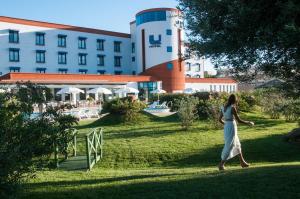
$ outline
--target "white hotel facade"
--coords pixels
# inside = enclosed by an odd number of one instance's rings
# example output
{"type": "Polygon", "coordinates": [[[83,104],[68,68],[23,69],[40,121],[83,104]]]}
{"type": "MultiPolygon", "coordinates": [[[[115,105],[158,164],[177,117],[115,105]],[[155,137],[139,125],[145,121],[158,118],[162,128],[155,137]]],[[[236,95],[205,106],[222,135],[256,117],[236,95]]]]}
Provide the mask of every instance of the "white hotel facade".
{"type": "Polygon", "coordinates": [[[29,81],[47,86],[54,89],[58,89],[70,85],[85,89],[101,86],[112,88],[124,85],[128,85],[149,91],[161,87],[168,92],[181,92],[186,88],[194,88],[202,91],[235,92],[237,88],[236,82],[231,79],[204,78],[204,60],[195,58],[183,59],[187,49],[184,40],[183,20],[179,10],[171,8],[155,8],[142,11],[136,14],[135,21],[130,23],[130,34],[87,28],[22,19],[0,16],[0,84],[6,85],[14,84],[18,81],[29,81]]]}

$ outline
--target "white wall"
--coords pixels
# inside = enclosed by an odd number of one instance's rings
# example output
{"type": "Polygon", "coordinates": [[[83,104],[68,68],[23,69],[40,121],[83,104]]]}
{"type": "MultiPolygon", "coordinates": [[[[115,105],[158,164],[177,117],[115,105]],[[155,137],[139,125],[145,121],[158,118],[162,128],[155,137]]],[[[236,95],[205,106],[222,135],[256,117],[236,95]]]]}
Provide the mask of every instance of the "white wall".
{"type": "Polygon", "coordinates": [[[200,91],[215,92],[236,92],[237,90],[237,84],[235,83],[186,83],[185,86],[185,88],[192,88],[196,89],[200,91]]]}
{"type": "Polygon", "coordinates": [[[79,73],[78,69],[88,69],[88,73],[93,74],[97,73],[97,70],[106,70],[107,73],[114,74],[115,69],[123,71],[123,74],[132,74],[131,61],[131,39],[127,38],[96,34],[47,28],[2,22],[1,22],[0,23],[0,72],[4,74],[9,72],[9,67],[14,66],[21,67],[21,72],[36,72],[36,67],[43,67],[47,68],[46,73],[57,73],[59,68],[68,68],[68,73],[79,73]],[[9,48],[20,48],[20,62],[9,62],[9,48]],[[8,33],[9,29],[15,30],[19,30],[19,43],[17,44],[8,43],[8,33]],[[41,64],[36,62],[36,50],[46,50],[46,63],[41,64]],[[36,32],[45,32],[45,46],[37,46],[35,42],[36,32]],[[57,34],[62,34],[67,35],[67,48],[58,47],[57,34]],[[67,65],[58,64],[58,52],[60,51],[68,52],[67,57],[67,65]],[[87,65],[81,67],[78,63],[78,53],[87,53],[87,65]],[[78,37],[87,37],[87,49],[78,49],[78,37]],[[105,54],[105,67],[97,66],[97,54],[105,54]],[[105,39],[104,47],[105,51],[97,51],[96,44],[96,39],[105,39]],[[122,64],[121,68],[114,67],[114,55],[118,56],[122,56],[122,64]],[[121,53],[114,53],[114,41],[121,41],[121,53]]]}
{"type": "MultiPolygon", "coordinates": [[[[138,73],[142,72],[143,68],[142,63],[142,35],[141,33],[143,28],[145,31],[145,36],[146,58],[146,69],[150,68],[156,65],[160,64],[177,59],[178,59],[178,35],[177,31],[179,27],[176,25],[176,21],[182,21],[182,19],[176,16],[178,12],[167,11],[167,21],[156,21],[144,23],[137,26],[136,25],[135,32],[133,28],[131,34],[133,34],[135,38],[136,48],[136,60],[138,68],[138,73]],[[160,47],[150,48],[149,37],[150,35],[154,35],[156,40],[160,34],[162,37],[162,43],[160,47]],[[172,35],[166,35],[167,28],[172,30],[172,35]],[[167,52],[167,46],[172,46],[172,52],[167,52]]],[[[190,62],[194,63],[192,64],[200,63],[203,68],[202,60],[191,59],[190,62]]],[[[184,41],[185,34],[183,28],[181,31],[181,40],[184,41]]],[[[202,72],[196,73],[192,75],[194,76],[200,74],[201,77],[203,77],[202,73],[205,70],[201,70],[202,72]]],[[[183,42],[181,51],[184,53],[185,49],[183,42]]]]}

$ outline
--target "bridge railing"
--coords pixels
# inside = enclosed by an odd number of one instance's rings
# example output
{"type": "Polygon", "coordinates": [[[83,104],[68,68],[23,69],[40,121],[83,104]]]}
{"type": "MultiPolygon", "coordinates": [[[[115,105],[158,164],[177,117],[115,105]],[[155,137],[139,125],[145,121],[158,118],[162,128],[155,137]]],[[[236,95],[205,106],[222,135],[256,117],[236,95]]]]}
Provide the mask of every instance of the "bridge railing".
{"type": "Polygon", "coordinates": [[[86,145],[87,163],[87,167],[89,170],[102,158],[103,154],[103,129],[101,128],[97,128],[92,131],[92,132],[87,134],[86,137],[86,145]]]}

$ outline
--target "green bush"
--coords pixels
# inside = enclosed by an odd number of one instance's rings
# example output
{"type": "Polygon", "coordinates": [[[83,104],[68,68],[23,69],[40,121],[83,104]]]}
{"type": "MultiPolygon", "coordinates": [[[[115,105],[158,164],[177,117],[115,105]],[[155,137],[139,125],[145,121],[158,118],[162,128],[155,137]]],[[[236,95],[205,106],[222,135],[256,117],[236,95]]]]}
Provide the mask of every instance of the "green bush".
{"type": "Polygon", "coordinates": [[[258,98],[260,99],[259,104],[265,114],[270,116],[273,119],[279,119],[282,111],[282,106],[284,102],[285,99],[282,93],[275,89],[264,89],[266,90],[261,90],[260,93],[261,96],[258,98]]]}
{"type": "Polygon", "coordinates": [[[255,106],[256,104],[257,106],[257,102],[255,97],[253,93],[251,92],[240,92],[236,94],[238,98],[238,105],[239,111],[243,111],[247,112],[253,110],[255,106]]]}
{"type": "Polygon", "coordinates": [[[181,123],[181,125],[184,130],[188,130],[192,125],[194,121],[198,118],[196,105],[197,106],[199,100],[195,97],[189,96],[191,97],[186,97],[185,99],[181,99],[179,102],[175,102],[179,104],[178,113],[179,118],[181,123]]]}
{"type": "MultiPolygon", "coordinates": [[[[11,93],[0,94],[0,116],[1,120],[0,125],[0,198],[8,198],[8,195],[12,197],[15,192],[16,185],[18,184],[28,177],[33,177],[36,169],[37,168],[49,163],[49,159],[54,151],[54,143],[61,143],[61,145],[66,145],[63,133],[66,129],[71,127],[77,120],[73,117],[60,114],[53,114],[50,118],[46,113],[34,119],[30,117],[33,111],[33,103],[45,104],[47,100],[47,97],[45,93],[50,93],[47,88],[27,83],[23,85],[19,84],[11,93]]],[[[64,152],[64,147],[61,147],[61,152],[64,152]]]]}
{"type": "Polygon", "coordinates": [[[223,100],[220,98],[217,98],[209,100],[207,104],[208,108],[208,119],[210,124],[213,129],[219,129],[223,127],[222,125],[219,121],[219,119],[221,108],[224,104],[224,100],[223,100]]]}
{"type": "Polygon", "coordinates": [[[300,119],[300,99],[295,100],[293,99],[289,99],[284,101],[281,107],[281,112],[284,117],[285,117],[286,121],[296,121],[300,119]]]}
{"type": "Polygon", "coordinates": [[[146,104],[142,102],[135,100],[135,101],[130,97],[126,97],[128,98],[118,98],[111,101],[105,103],[103,107],[103,111],[106,112],[108,112],[112,114],[121,116],[122,121],[127,122],[135,122],[139,121],[140,117],[139,112],[145,108],[146,108],[146,104]]]}

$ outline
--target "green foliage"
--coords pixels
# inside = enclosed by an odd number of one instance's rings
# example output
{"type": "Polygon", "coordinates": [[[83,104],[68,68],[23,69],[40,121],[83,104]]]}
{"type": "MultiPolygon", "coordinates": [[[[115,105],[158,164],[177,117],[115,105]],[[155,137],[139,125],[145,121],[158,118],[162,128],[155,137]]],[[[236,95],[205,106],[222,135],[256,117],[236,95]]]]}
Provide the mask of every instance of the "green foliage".
{"type": "Polygon", "coordinates": [[[215,1],[183,0],[179,0],[180,4],[179,7],[183,10],[187,23],[187,27],[190,31],[189,38],[191,51],[194,51],[201,56],[206,56],[211,58],[217,67],[225,66],[226,67],[230,66],[236,77],[242,80],[253,79],[257,73],[261,71],[270,76],[286,80],[286,89],[299,95],[300,89],[300,55],[299,51],[300,33],[299,13],[300,5],[298,0],[279,0],[275,1],[271,0],[265,0],[247,1],[241,0],[233,1],[229,0],[215,1]]]}
{"type": "Polygon", "coordinates": [[[3,198],[13,195],[13,188],[24,179],[33,176],[36,168],[41,166],[47,163],[53,151],[54,140],[61,142],[65,141],[61,139],[65,136],[63,135],[60,136],[61,132],[73,124],[75,118],[67,118],[61,114],[54,115],[54,112],[48,111],[39,117],[32,119],[30,116],[33,110],[32,106],[36,103],[41,104],[45,103],[47,99],[47,95],[44,93],[48,93],[47,88],[27,83],[23,85],[19,83],[17,87],[13,92],[9,93],[0,94],[0,116],[1,120],[0,125],[0,196],[3,198]],[[49,113],[53,115],[50,117],[49,113]]]}
{"type": "Polygon", "coordinates": [[[62,109],[61,109],[57,107],[50,107],[41,115],[42,121],[46,121],[48,123],[48,127],[51,133],[51,135],[52,153],[55,149],[55,145],[58,149],[58,153],[64,154],[66,156],[68,152],[67,150],[68,144],[72,141],[73,137],[73,132],[70,130],[74,124],[77,124],[78,120],[78,119],[70,115],[67,115],[63,114],[62,109]]]}
{"type": "Polygon", "coordinates": [[[252,92],[240,92],[236,94],[238,98],[238,105],[239,111],[243,111],[247,112],[253,110],[255,106],[257,103],[256,99],[255,98],[255,97],[252,92]]]}
{"type": "Polygon", "coordinates": [[[181,123],[181,125],[184,130],[188,130],[192,125],[194,122],[198,117],[197,112],[197,107],[196,109],[199,100],[195,97],[191,97],[186,97],[185,99],[181,99],[179,102],[175,102],[179,104],[179,107],[177,112],[181,123]]]}
{"type": "Polygon", "coordinates": [[[273,119],[278,119],[280,116],[282,109],[282,105],[284,102],[284,96],[278,90],[272,89],[267,89],[262,91],[261,92],[260,101],[259,103],[262,108],[263,112],[267,115],[268,115],[273,119]]]}
{"type": "Polygon", "coordinates": [[[215,129],[219,129],[223,127],[223,125],[219,122],[218,118],[219,119],[221,108],[224,104],[224,101],[220,98],[216,98],[209,100],[206,105],[207,105],[208,113],[208,119],[212,128],[215,129]]]}
{"type": "Polygon", "coordinates": [[[296,121],[300,119],[300,99],[295,100],[293,99],[289,99],[284,101],[281,107],[281,112],[287,121],[296,121]]]}
{"type": "Polygon", "coordinates": [[[103,111],[106,112],[108,112],[117,116],[121,116],[122,121],[125,122],[138,122],[141,118],[139,112],[145,108],[146,108],[146,104],[140,101],[136,100],[132,100],[131,96],[126,98],[118,98],[111,101],[105,103],[103,107],[103,111]]]}

